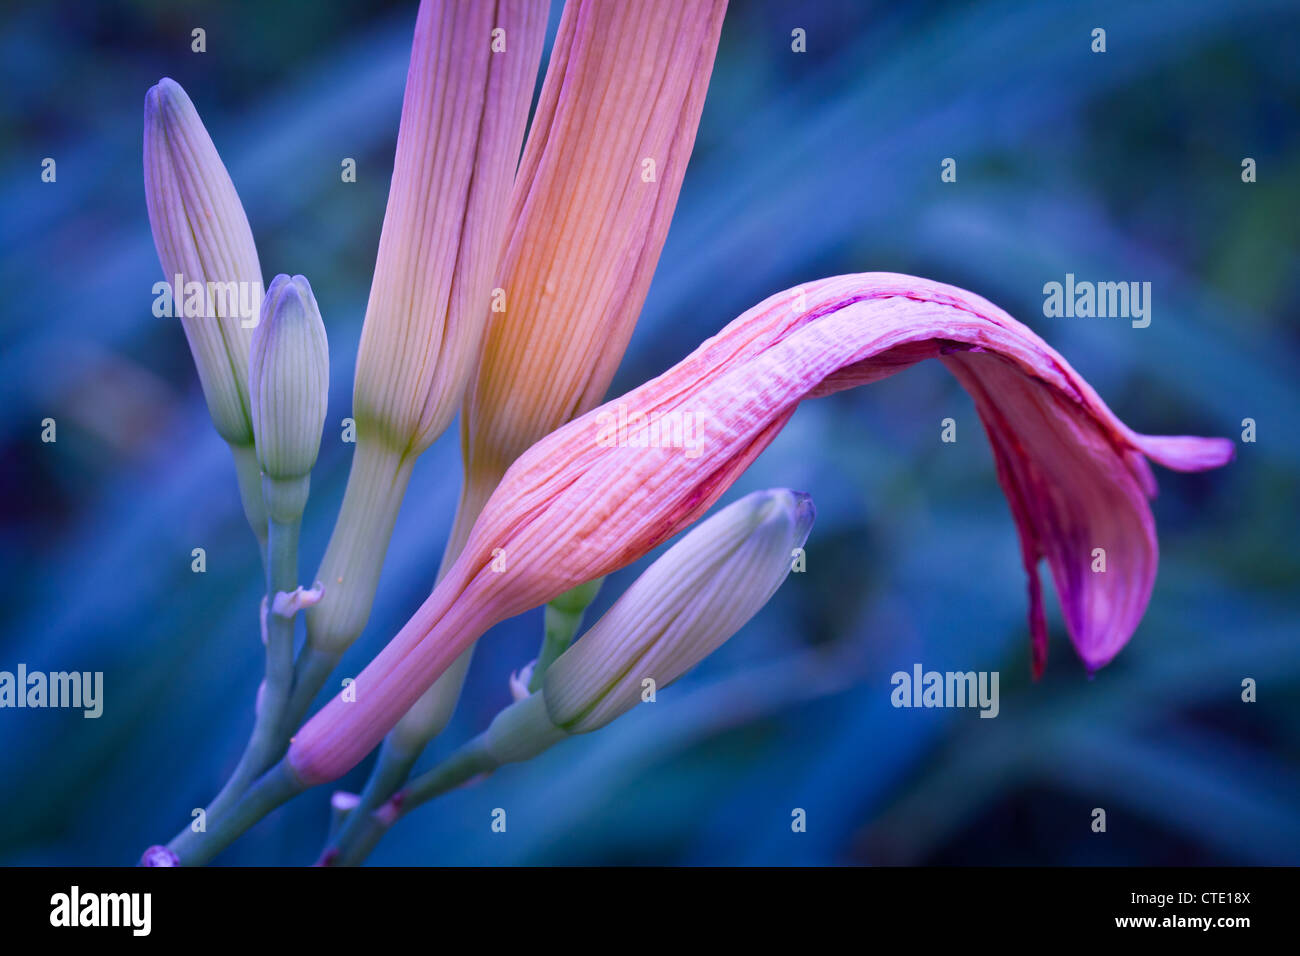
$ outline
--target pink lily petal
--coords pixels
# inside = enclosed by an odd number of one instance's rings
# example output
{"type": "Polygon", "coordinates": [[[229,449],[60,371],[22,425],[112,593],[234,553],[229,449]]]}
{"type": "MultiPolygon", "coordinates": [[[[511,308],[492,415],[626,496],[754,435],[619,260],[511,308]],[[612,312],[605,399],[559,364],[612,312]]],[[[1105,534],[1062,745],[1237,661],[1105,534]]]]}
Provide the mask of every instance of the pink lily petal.
{"type": "Polygon", "coordinates": [[[1155,489],[1144,455],[1181,471],[1222,466],[1234,456],[1228,439],[1140,436],[1121,423],[1070,365],[1035,334],[993,304],[964,290],[905,275],[870,273],[829,278],[778,294],[749,310],[667,372],[550,434],[515,461],[484,510],[459,558],[421,608],[356,680],[357,701],[332,700],[299,732],[289,752],[290,765],[306,784],[334,779],[356,764],[459,653],[496,622],[543,603],[575,585],[628,565],[702,514],[770,442],[802,400],[885,378],[925,358],[940,358],[970,392],[992,441],[1000,481],[1012,506],[1030,579],[1030,621],[1036,668],[1045,660],[1046,630],[1035,564],[1046,557],[1062,601],[1067,628],[1078,652],[1091,669],[1109,662],[1135,630],[1153,589],[1158,551],[1147,498],[1155,489]],[[703,454],[691,455],[683,447],[642,447],[650,433],[644,426],[613,446],[598,437],[619,411],[705,415],[703,454]],[[1092,550],[1106,549],[1107,571],[1091,572],[1092,550]]]}

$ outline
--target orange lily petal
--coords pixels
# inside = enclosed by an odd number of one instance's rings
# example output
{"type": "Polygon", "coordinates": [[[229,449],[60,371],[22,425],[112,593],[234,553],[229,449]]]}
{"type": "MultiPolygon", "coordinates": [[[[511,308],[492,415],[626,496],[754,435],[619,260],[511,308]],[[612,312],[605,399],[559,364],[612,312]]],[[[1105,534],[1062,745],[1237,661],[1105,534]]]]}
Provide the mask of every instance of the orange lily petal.
{"type": "Polygon", "coordinates": [[[697,132],[726,6],[725,0],[637,0],[617,3],[571,0],[565,9],[513,193],[510,231],[501,272],[506,307],[490,319],[476,376],[467,396],[462,432],[466,455],[466,499],[461,508],[462,536],[509,465],[534,442],[602,400],[628,344],[664,243],[697,132]]]}

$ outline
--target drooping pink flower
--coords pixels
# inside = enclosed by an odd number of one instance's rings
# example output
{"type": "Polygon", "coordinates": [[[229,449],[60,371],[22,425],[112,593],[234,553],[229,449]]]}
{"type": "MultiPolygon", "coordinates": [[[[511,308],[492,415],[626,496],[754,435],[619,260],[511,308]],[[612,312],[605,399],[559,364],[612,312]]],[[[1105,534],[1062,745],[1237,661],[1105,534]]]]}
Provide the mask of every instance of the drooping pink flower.
{"type": "Polygon", "coordinates": [[[1044,665],[1047,635],[1036,563],[1045,558],[1054,578],[1071,639],[1086,665],[1095,669],[1110,661],[1134,632],[1153,590],[1158,551],[1148,499],[1156,489],[1146,457],[1176,470],[1195,471],[1224,465],[1234,454],[1227,439],[1141,436],[1124,425],[1062,357],[1025,326],[983,298],[953,287],[905,275],[869,273],[829,278],[772,296],[741,316],[667,372],[556,430],[524,453],[510,468],[475,525],[460,557],[416,614],[357,678],[355,702],[335,698],[300,730],[289,751],[290,767],[308,785],[334,779],[358,763],[454,658],[494,624],[632,562],[700,516],[772,440],[802,400],[877,381],[927,358],[939,358],[971,394],[992,443],[999,477],[1020,534],[1030,593],[1030,627],[1036,671],[1044,665]],[[1091,571],[1095,548],[1106,550],[1106,572],[1091,571]]]}

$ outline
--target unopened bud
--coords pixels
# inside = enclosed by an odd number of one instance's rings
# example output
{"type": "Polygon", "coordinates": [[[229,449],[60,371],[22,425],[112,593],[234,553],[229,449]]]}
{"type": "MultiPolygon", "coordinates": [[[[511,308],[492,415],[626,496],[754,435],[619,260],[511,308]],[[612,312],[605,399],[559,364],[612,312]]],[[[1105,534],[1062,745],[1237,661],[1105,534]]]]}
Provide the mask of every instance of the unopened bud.
{"type": "Polygon", "coordinates": [[[312,289],[304,276],[278,275],[266,293],[258,325],[253,334],[250,374],[251,410],[258,460],[267,482],[263,489],[273,518],[286,521],[301,513],[306,491],[304,486],[317,457],[327,408],[329,368],[327,336],[312,289]]]}
{"type": "Polygon", "coordinates": [[[762,608],[791,571],[791,552],[806,542],[815,514],[809,495],[780,489],[750,494],[699,525],[649,567],[594,626],[548,668],[540,691],[502,711],[483,736],[485,749],[500,764],[529,758],[567,735],[595,731],[638,704],[647,678],[660,690],[687,672],[732,636],[762,608]]]}

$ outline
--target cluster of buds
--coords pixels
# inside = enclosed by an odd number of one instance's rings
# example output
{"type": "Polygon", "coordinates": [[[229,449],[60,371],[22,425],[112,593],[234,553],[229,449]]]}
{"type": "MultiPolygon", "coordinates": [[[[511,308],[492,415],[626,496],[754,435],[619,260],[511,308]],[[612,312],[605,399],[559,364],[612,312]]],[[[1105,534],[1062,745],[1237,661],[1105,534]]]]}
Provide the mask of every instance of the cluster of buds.
{"type": "Polygon", "coordinates": [[[279,275],[263,295],[260,265],[249,223],[232,181],[188,94],[174,81],[165,77],[146,95],[144,145],[145,193],[155,243],[165,277],[174,278],[179,315],[214,425],[234,453],[245,512],[265,554],[272,525],[295,526],[300,521],[320,443],[328,397],[329,359],[326,333],[312,289],[304,276],[279,275]]]}
{"type": "MultiPolygon", "coordinates": [[[[787,423],[801,401],[884,378],[927,358],[940,359],[976,401],[1018,529],[1029,586],[1034,670],[1045,663],[1047,635],[1037,565],[1048,563],[1077,652],[1091,669],[1109,662],[1135,631],[1154,586],[1157,558],[1149,459],[1186,472],[1220,466],[1233,456],[1226,440],[1139,434],[1123,424],[1057,352],[1001,309],[967,291],[909,276],[870,272],[812,281],[755,305],[667,372],[600,407],[647,293],[693,147],[725,9],[725,0],[568,0],[526,145],[523,137],[546,33],[547,2],[423,0],[417,20],[392,182],[358,356],[353,402],[357,444],[341,511],[310,597],[296,587],[297,535],[326,414],[329,373],[326,331],[307,279],[278,275],[264,298],[254,238],[231,180],[187,95],[165,78],[146,97],[144,160],[149,219],[164,272],[187,302],[180,314],[212,420],[234,454],[245,511],[262,545],[274,623],[266,627],[268,664],[253,742],[210,811],[222,840],[301,788],[339,778],[386,738],[402,759],[381,758],[364,794],[334,807],[344,835],[392,803],[417,754],[451,715],[475,641],[497,622],[552,601],[547,618],[570,629],[544,652],[512,704],[444,766],[401,789],[411,805],[476,772],[532,757],[561,739],[601,728],[687,671],[736,632],[766,603],[798,560],[814,516],[808,496],[784,490],[754,493],[704,521],[656,561],[571,648],[566,646],[604,576],[635,561],[702,517],[787,423]],[[289,739],[312,696],[365,624],[413,464],[462,405],[465,482],[435,590],[363,672],[289,739]],[[708,422],[709,436],[683,452],[648,434],[663,421],[708,422]],[[1102,548],[1122,573],[1083,574],[1084,550],[1102,548]],[[307,644],[295,662],[292,615],[307,606],[307,644]],[[601,439],[616,417],[621,439],[601,439]]],[[[183,832],[166,852],[185,863],[210,858],[220,841],[183,832]]]]}

